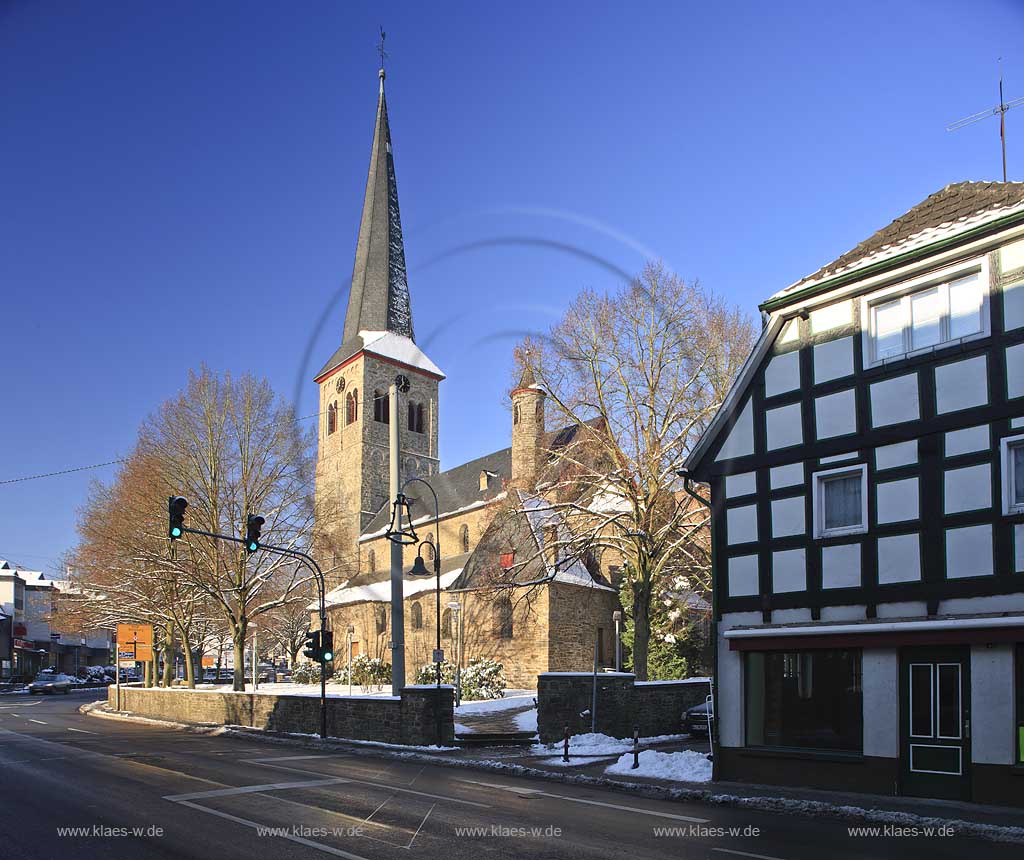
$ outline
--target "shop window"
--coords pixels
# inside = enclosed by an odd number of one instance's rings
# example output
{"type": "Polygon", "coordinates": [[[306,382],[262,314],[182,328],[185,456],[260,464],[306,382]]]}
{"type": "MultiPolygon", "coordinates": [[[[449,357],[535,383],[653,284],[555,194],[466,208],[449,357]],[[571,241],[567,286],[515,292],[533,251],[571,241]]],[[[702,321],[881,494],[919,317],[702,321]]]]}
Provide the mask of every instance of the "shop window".
{"type": "Polygon", "coordinates": [[[745,663],[746,740],[747,746],[758,746],[849,751],[861,751],[863,747],[862,717],[861,650],[812,650],[799,652],[748,652],[745,663]]]}

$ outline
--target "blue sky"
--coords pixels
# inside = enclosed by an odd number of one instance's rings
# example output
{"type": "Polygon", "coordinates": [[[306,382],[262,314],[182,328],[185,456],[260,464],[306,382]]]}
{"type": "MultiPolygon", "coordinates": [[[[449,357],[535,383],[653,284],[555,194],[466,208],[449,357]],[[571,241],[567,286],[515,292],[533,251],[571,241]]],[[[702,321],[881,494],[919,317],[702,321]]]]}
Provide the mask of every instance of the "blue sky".
{"type": "MultiPolygon", "coordinates": [[[[312,375],[340,340],[375,112],[378,25],[388,31],[388,97],[418,342],[449,375],[441,394],[441,455],[444,468],[508,444],[509,418],[503,400],[513,342],[520,333],[547,328],[581,287],[616,288],[615,268],[635,273],[650,255],[754,312],[757,302],[835,257],[949,181],[1001,178],[997,119],[947,134],[946,124],[997,103],[997,57],[1003,56],[1008,97],[1024,96],[1024,4],[1010,0],[900,2],[420,3],[117,2],[0,0],[0,317],[4,329],[0,481],[112,460],[130,449],[140,421],[183,386],[190,365],[264,375],[306,415],[316,409],[312,375]]],[[[109,468],[0,486],[0,555],[47,571],[75,538],[75,521],[93,477],[110,478],[109,468]]],[[[1010,179],[1024,179],[1024,109],[1007,116],[1010,179]]]]}

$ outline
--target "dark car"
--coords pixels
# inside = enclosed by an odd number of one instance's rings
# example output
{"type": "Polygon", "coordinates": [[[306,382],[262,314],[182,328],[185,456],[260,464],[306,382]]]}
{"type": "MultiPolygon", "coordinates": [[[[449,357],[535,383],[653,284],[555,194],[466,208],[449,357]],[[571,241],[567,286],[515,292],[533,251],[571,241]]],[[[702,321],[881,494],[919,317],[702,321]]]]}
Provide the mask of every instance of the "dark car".
{"type": "Polygon", "coordinates": [[[691,735],[707,735],[709,731],[709,722],[713,729],[714,719],[713,705],[709,700],[685,710],[683,717],[683,729],[691,735]]]}
{"type": "Polygon", "coordinates": [[[73,681],[69,676],[57,673],[40,673],[33,682],[28,685],[28,691],[31,695],[40,694],[54,694],[60,692],[66,694],[70,692],[73,681]]]}

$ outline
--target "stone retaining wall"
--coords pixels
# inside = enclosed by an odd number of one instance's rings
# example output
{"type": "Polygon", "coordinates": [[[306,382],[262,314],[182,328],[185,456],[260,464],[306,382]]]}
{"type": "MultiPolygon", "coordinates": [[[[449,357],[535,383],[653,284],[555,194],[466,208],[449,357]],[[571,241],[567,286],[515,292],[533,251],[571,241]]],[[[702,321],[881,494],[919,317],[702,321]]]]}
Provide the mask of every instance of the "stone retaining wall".
{"type": "MultiPolygon", "coordinates": [[[[634,675],[629,673],[598,673],[598,683],[596,731],[618,738],[631,737],[636,726],[642,737],[681,733],[682,729],[682,715],[685,710],[704,701],[710,690],[710,682],[703,679],[684,681],[637,682],[634,675]]],[[[592,673],[545,673],[538,676],[538,729],[540,740],[546,743],[562,739],[567,724],[571,734],[589,733],[591,725],[590,715],[581,716],[582,712],[589,711],[592,705],[593,677],[592,673]]]]}
{"type": "MultiPolygon", "coordinates": [[[[162,689],[121,687],[121,709],[138,715],[183,722],[222,725],[236,725],[273,731],[316,734],[320,728],[320,701],[318,697],[189,690],[185,688],[162,689]]],[[[404,688],[400,697],[351,696],[326,698],[328,736],[406,745],[431,745],[437,743],[438,711],[440,707],[441,744],[448,745],[454,741],[454,692],[452,687],[413,686],[404,688]]],[[[110,707],[115,707],[116,690],[112,685],[107,693],[110,707]]]]}

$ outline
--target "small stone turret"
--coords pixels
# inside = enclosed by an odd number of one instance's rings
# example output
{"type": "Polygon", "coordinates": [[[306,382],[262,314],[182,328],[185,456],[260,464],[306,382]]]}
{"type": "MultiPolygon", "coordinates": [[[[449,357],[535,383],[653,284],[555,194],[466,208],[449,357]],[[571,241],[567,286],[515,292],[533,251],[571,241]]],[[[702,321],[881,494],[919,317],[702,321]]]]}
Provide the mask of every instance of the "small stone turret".
{"type": "Polygon", "coordinates": [[[524,489],[534,489],[541,472],[544,458],[543,443],[545,431],[545,420],[544,413],[546,394],[536,382],[532,369],[526,364],[518,385],[511,393],[513,408],[512,445],[512,481],[515,486],[524,489]]]}

